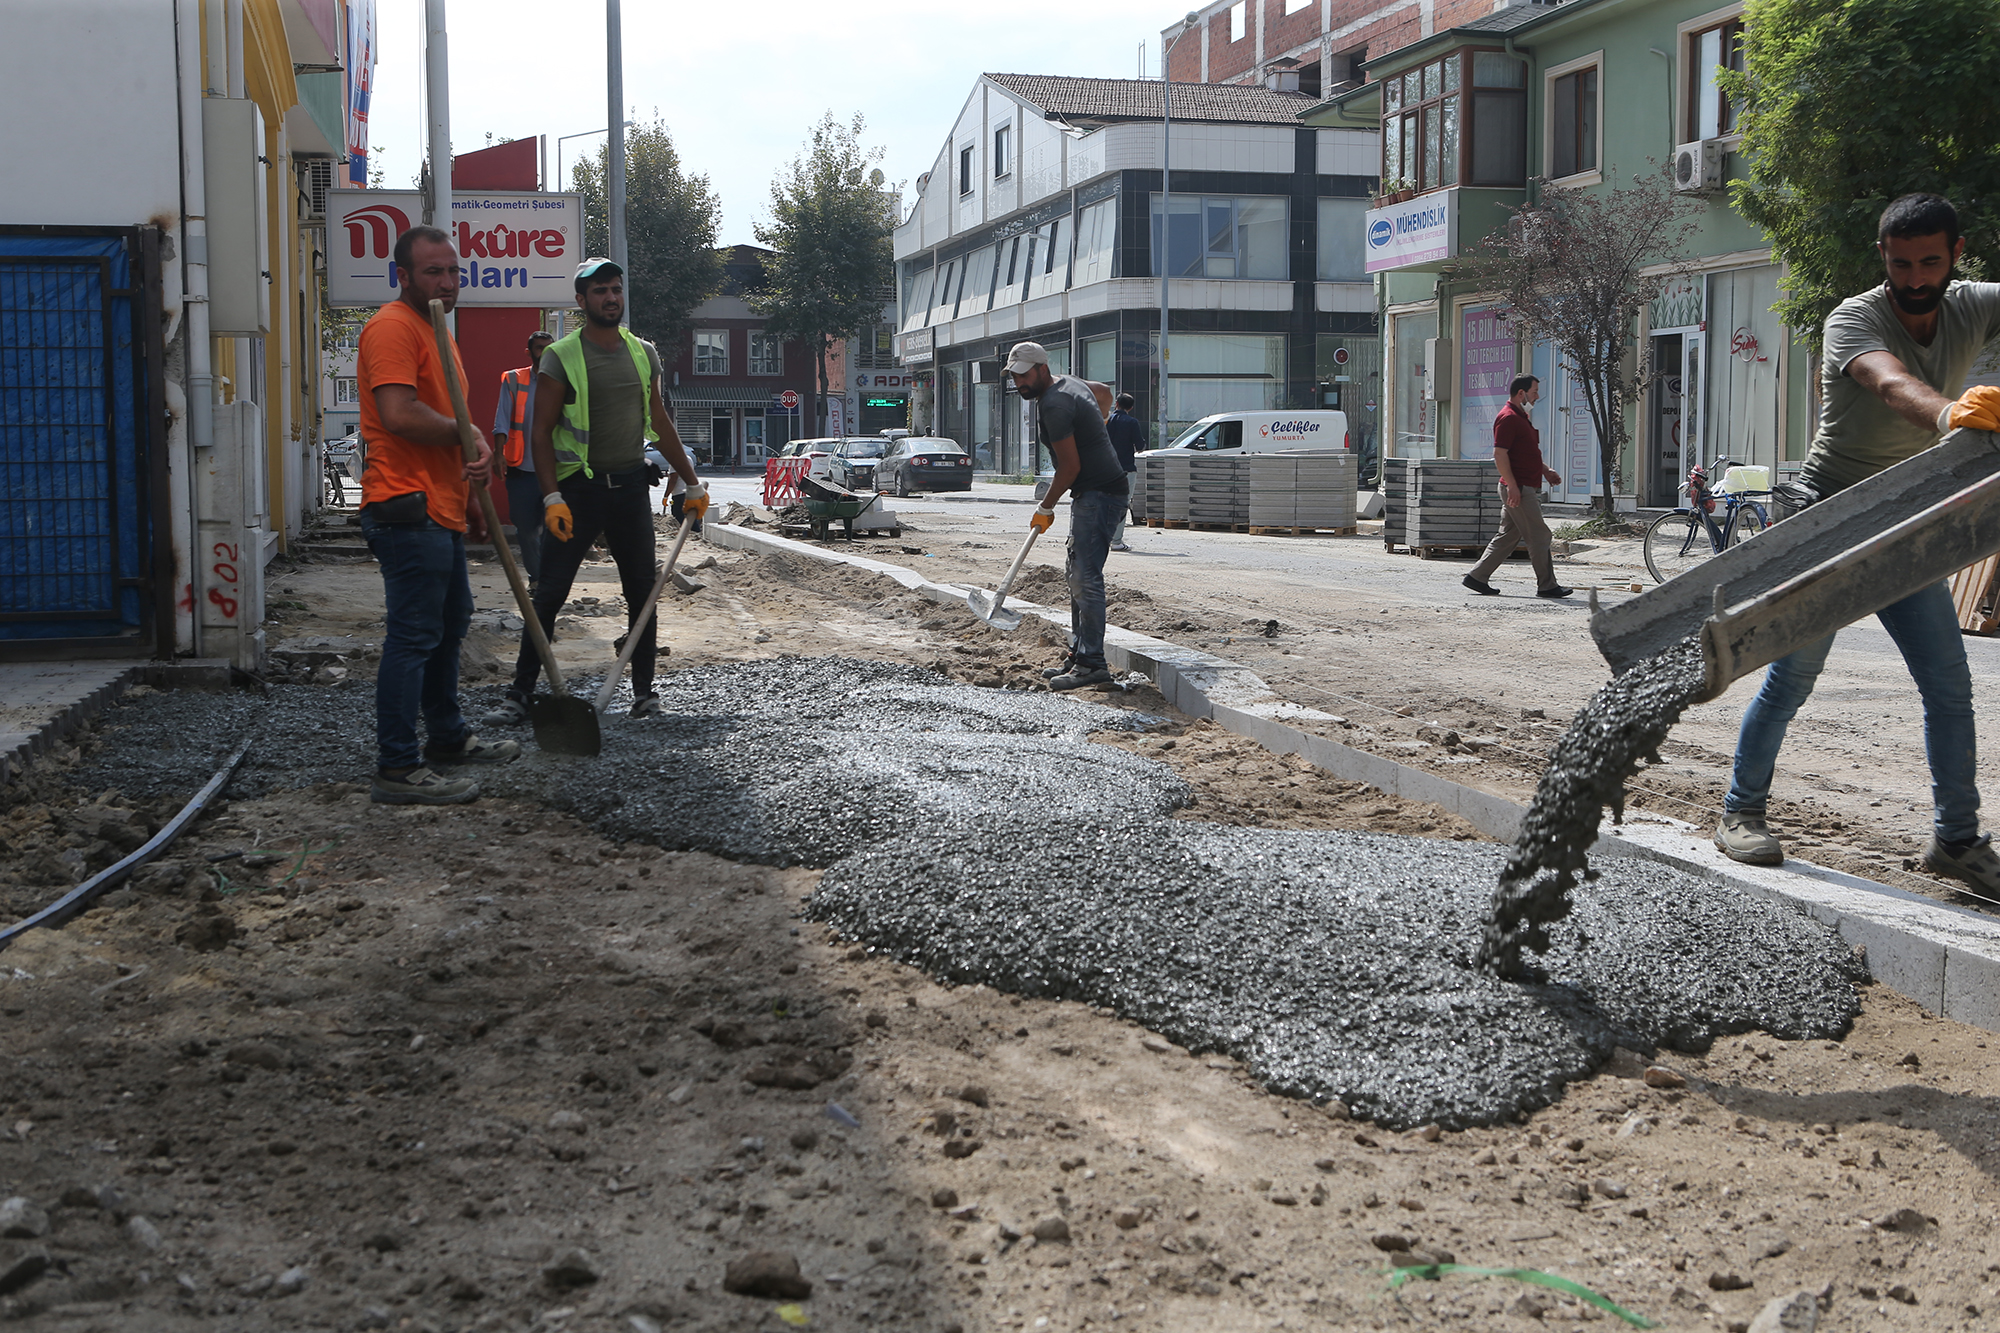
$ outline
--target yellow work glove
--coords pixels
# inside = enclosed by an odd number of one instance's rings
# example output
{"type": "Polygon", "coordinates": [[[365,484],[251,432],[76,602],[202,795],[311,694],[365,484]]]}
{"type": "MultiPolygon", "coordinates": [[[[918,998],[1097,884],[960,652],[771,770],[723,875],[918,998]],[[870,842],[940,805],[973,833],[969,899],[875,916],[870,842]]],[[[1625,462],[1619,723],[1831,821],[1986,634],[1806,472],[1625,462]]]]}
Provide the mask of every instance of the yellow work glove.
{"type": "Polygon", "coordinates": [[[1036,533],[1046,533],[1052,525],[1054,514],[1053,509],[1045,506],[1038,506],[1033,512],[1030,519],[1030,526],[1036,533]]]}
{"type": "Polygon", "coordinates": [[[573,538],[574,524],[571,508],[561,499],[559,492],[544,497],[545,512],[544,521],[546,530],[560,542],[568,542],[573,538]]]}
{"type": "Polygon", "coordinates": [[[1981,385],[1967,389],[1961,397],[1946,406],[1936,420],[1940,435],[1959,427],[1991,432],[2000,431],[2000,387],[1981,385]]]}
{"type": "Polygon", "coordinates": [[[710,504],[710,498],[705,486],[698,483],[687,488],[683,502],[683,513],[696,522],[702,521],[710,504]]]}

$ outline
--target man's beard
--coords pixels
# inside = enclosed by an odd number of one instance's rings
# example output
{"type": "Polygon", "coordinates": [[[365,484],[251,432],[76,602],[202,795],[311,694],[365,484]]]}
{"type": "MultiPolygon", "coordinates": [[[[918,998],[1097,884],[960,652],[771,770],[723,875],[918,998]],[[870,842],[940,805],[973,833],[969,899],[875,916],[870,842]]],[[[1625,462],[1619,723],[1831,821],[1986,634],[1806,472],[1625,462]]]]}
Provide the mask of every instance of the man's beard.
{"type": "Polygon", "coordinates": [[[1039,399],[1045,390],[1046,385],[1030,385],[1024,386],[1017,384],[1016,389],[1018,396],[1026,400],[1033,401],[1039,399]]]}
{"type": "Polygon", "coordinates": [[[616,313],[601,313],[597,311],[585,310],[586,318],[594,327],[603,328],[617,327],[621,323],[622,308],[616,313]]]}
{"type": "Polygon", "coordinates": [[[1902,312],[1914,315],[1926,315],[1935,311],[1941,303],[1948,288],[1957,275],[1955,264],[1940,285],[1934,289],[1925,286],[1912,289],[1899,288],[1892,281],[1889,285],[1892,298],[1902,312]]]}

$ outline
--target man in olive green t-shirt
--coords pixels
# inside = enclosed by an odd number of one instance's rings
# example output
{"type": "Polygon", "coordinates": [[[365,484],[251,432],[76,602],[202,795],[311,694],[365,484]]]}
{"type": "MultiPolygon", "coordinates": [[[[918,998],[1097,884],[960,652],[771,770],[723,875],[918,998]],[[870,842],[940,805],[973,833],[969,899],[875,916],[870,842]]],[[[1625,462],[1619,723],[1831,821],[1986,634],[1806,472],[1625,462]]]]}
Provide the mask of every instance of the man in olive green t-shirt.
{"type": "MultiPolygon", "coordinates": [[[[1965,250],[1954,208],[1940,196],[1914,193],[1895,200],[1880,216],[1877,247],[1888,274],[1883,285],[1840,303],[1824,324],[1821,418],[1801,480],[1824,495],[1856,484],[1934,445],[1943,434],[1958,427],[2000,432],[2000,388],[1976,386],[1955,397],[1980,350],[2000,332],[2000,284],[1955,282],[1955,266],[1965,250]]],[[[1977,774],[1970,673],[1949,586],[1940,583],[1882,609],[1877,616],[1899,649],[1922,697],[1934,804],[1933,835],[1922,856],[1927,868],[2000,896],[2000,857],[1979,832],[1977,774]]],[[[1809,696],[1834,642],[1832,635],[1773,663],[1744,717],[1715,845],[1732,859],[1753,864],[1779,864],[1784,853],[1765,823],[1776,758],[1790,721],[1809,696]]]]}
{"type": "MultiPolygon", "coordinates": [[[[550,640],[583,559],[601,534],[618,569],[629,623],[644,611],[655,579],[656,559],[646,449],[650,427],[662,454],[688,487],[687,509],[698,522],[708,499],[679,440],[662,386],[663,365],[656,347],[621,328],[624,307],[623,270],[607,259],[589,259],[579,269],[574,280],[585,327],[550,346],[539,364],[531,443],[547,533],[534,608],[550,640]]],[[[654,688],[657,618],[648,616],[631,659],[634,718],[657,714],[661,709],[654,688]]],[[[489,721],[524,723],[541,662],[524,626],[515,675],[502,705],[489,721]]]]}

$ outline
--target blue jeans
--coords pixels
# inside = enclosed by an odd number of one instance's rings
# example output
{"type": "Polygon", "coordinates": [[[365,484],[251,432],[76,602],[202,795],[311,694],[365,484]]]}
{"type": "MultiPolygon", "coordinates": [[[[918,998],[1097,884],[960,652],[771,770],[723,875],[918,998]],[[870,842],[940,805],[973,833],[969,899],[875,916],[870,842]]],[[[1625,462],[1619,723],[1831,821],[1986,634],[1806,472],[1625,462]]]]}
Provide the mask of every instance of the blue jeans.
{"type": "Polygon", "coordinates": [[[506,478],[506,491],[511,519],[515,528],[520,549],[520,563],[528,578],[537,581],[540,575],[540,553],[544,529],[542,493],[535,472],[509,469],[506,478]]]}
{"type": "Polygon", "coordinates": [[[1065,568],[1071,597],[1071,623],[1070,650],[1074,666],[1084,670],[1107,668],[1104,646],[1106,622],[1104,568],[1114,533],[1128,501],[1128,491],[1072,491],[1071,523],[1065,568]]]}
{"type": "MultiPolygon", "coordinates": [[[[1925,740],[1932,777],[1935,833],[1940,840],[1956,842],[1974,838],[1979,830],[1976,749],[1969,669],[1958,619],[1948,585],[1940,583],[1882,609],[1877,617],[1898,647],[1923,700],[1925,740]]],[[[1743,719],[1724,811],[1764,812],[1772,784],[1776,758],[1789,723],[1811,693],[1834,641],[1832,635],[1773,663],[1743,719]]]]}
{"type": "Polygon", "coordinates": [[[411,768],[423,763],[416,725],[421,713],[431,746],[448,749],[461,745],[469,732],[457,699],[460,652],[473,610],[463,535],[427,519],[419,524],[380,524],[363,508],[362,533],[380,565],[385,589],[385,630],[376,686],[378,765],[385,770],[411,768]]]}

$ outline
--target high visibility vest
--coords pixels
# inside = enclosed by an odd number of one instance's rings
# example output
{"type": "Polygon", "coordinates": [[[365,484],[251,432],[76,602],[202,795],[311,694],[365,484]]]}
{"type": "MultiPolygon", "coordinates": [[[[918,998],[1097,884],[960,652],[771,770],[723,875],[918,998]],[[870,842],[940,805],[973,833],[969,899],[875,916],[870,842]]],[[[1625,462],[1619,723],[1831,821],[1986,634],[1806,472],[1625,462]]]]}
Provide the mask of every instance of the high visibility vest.
{"type": "Polygon", "coordinates": [[[509,432],[504,449],[504,460],[509,467],[519,467],[524,460],[528,441],[526,416],[534,367],[529,365],[503,373],[503,382],[513,385],[509,432]]]}
{"type": "MultiPolygon", "coordinates": [[[[554,448],[558,462],[558,479],[565,478],[581,469],[587,479],[594,476],[588,462],[590,428],[588,376],[582,346],[582,329],[577,329],[554,343],[552,349],[557,354],[570,384],[571,393],[553,433],[554,448]]],[[[642,342],[621,326],[619,331],[638,370],[641,388],[645,440],[650,443],[659,438],[651,423],[649,407],[652,388],[651,361],[642,342]]]]}

